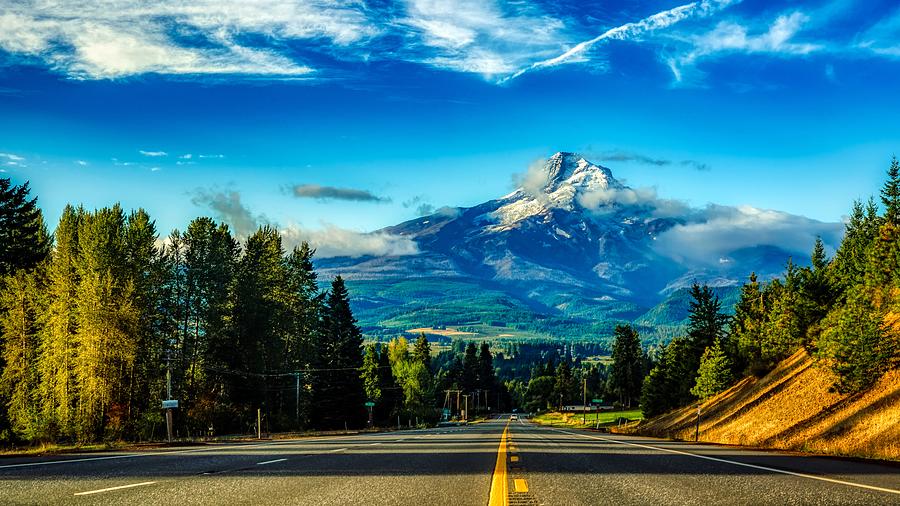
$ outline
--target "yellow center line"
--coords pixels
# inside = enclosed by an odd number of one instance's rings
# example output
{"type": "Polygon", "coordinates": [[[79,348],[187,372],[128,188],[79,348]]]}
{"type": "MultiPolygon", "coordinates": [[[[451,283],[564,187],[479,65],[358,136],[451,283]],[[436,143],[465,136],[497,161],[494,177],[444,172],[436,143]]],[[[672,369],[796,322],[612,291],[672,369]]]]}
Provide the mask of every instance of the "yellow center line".
{"type": "Polygon", "coordinates": [[[524,479],[515,479],[514,484],[515,492],[520,493],[528,493],[528,488],[527,481],[524,479]]]}
{"type": "Polygon", "coordinates": [[[509,420],[503,431],[498,449],[497,458],[492,478],[489,500],[488,506],[508,506],[507,456],[507,442],[509,434],[509,420]]]}
{"type": "Polygon", "coordinates": [[[511,462],[517,462],[519,461],[519,457],[517,456],[511,456],[510,459],[511,462]]]}

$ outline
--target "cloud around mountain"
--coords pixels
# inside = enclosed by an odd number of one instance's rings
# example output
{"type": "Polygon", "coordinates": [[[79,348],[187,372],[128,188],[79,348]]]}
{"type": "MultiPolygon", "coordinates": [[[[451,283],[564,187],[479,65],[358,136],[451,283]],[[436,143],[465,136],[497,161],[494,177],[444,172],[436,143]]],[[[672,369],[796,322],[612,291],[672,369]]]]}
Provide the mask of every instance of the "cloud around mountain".
{"type": "Polygon", "coordinates": [[[289,250],[305,241],[317,250],[317,256],[323,258],[342,256],[346,257],[411,255],[418,253],[418,245],[409,238],[383,232],[375,232],[367,233],[341,228],[329,223],[322,223],[320,228],[311,228],[295,223],[282,226],[269,220],[266,216],[254,214],[242,200],[240,192],[235,190],[209,189],[200,188],[195,190],[191,198],[194,204],[209,211],[214,218],[229,225],[239,238],[245,238],[252,234],[262,226],[272,226],[278,230],[282,237],[285,249],[289,250]]]}
{"type": "MultiPolygon", "coordinates": [[[[693,266],[713,265],[729,261],[730,252],[767,245],[773,245],[801,257],[807,257],[817,236],[833,251],[838,247],[845,228],[842,223],[830,223],[771,209],[760,209],[749,205],[729,206],[711,203],[701,208],[693,207],[681,200],[660,198],[653,187],[632,188],[616,183],[608,186],[579,188],[575,191],[575,201],[596,219],[604,219],[627,208],[629,215],[642,216],[646,219],[670,218],[676,223],[653,239],[652,248],[659,253],[676,261],[693,266]]],[[[532,162],[525,172],[515,175],[513,180],[520,190],[543,203],[549,202],[546,190],[550,182],[546,159],[532,162]]]]}

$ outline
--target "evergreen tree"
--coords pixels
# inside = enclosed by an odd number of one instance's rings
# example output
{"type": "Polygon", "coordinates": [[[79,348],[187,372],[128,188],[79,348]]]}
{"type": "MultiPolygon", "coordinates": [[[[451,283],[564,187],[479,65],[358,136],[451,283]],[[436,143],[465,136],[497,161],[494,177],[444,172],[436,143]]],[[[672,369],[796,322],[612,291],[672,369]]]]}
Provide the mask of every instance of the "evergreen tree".
{"type": "Polygon", "coordinates": [[[78,395],[75,385],[74,366],[76,359],[77,329],[77,302],[79,279],[80,252],[78,236],[85,210],[66,205],[54,234],[55,242],[47,269],[46,305],[40,337],[38,368],[40,381],[38,389],[42,417],[48,428],[48,437],[66,436],[71,437],[75,435],[75,408],[78,395]]]}
{"type": "Polygon", "coordinates": [[[553,393],[553,402],[556,402],[558,409],[561,409],[563,404],[572,400],[575,396],[577,389],[577,384],[568,362],[562,361],[556,369],[553,393]]]}
{"type": "Polygon", "coordinates": [[[631,406],[632,400],[638,397],[642,386],[643,374],[643,353],[641,346],[639,334],[629,325],[616,325],[614,332],[614,341],[612,351],[612,362],[609,378],[610,390],[618,396],[619,403],[625,406],[631,406]]]}
{"type": "Polygon", "coordinates": [[[13,432],[20,437],[31,439],[43,435],[44,431],[37,392],[39,377],[38,362],[38,352],[39,316],[42,312],[43,271],[42,267],[29,271],[19,270],[14,274],[6,277],[3,290],[0,294],[0,335],[2,335],[2,358],[4,365],[0,379],[0,394],[13,432]]]}
{"type": "Polygon", "coordinates": [[[346,424],[351,427],[361,427],[365,420],[365,393],[362,382],[358,374],[350,374],[349,370],[358,370],[362,365],[362,334],[351,311],[348,292],[342,278],[338,275],[332,282],[323,310],[321,337],[322,341],[321,354],[323,359],[320,364],[331,371],[324,371],[319,374],[320,380],[316,386],[316,407],[323,427],[339,428],[346,424]]]}
{"type": "Polygon", "coordinates": [[[10,273],[17,269],[32,269],[47,256],[50,248],[50,241],[36,197],[28,199],[30,191],[28,181],[20,186],[14,186],[9,178],[0,178],[0,276],[10,273]]]}
{"type": "Polygon", "coordinates": [[[706,285],[701,286],[694,282],[691,289],[692,300],[690,301],[688,335],[697,353],[698,361],[700,355],[706,347],[711,346],[717,339],[723,335],[729,317],[721,312],[721,304],[717,295],[706,285]]]}
{"type": "Polygon", "coordinates": [[[493,356],[490,350],[490,345],[486,342],[482,342],[480,349],[478,360],[478,381],[479,389],[483,390],[495,390],[496,386],[496,380],[493,360],[493,356]]]}
{"type": "Polygon", "coordinates": [[[466,347],[462,363],[463,367],[461,379],[461,388],[465,394],[471,393],[478,388],[478,375],[479,365],[476,344],[473,342],[469,342],[466,347]]]}
{"type": "Polygon", "coordinates": [[[378,347],[374,344],[370,344],[365,347],[365,352],[360,375],[362,379],[365,392],[368,400],[376,403],[380,401],[382,393],[381,388],[381,380],[378,368],[379,362],[378,347]]]}
{"type": "Polygon", "coordinates": [[[390,359],[390,350],[388,344],[383,344],[380,349],[378,365],[379,381],[379,388],[381,395],[381,402],[376,404],[375,409],[375,413],[376,421],[382,425],[389,426],[393,424],[396,417],[399,413],[401,401],[401,392],[394,376],[390,359]]]}
{"type": "Polygon", "coordinates": [[[885,372],[899,365],[900,347],[893,328],[885,325],[886,312],[873,304],[873,289],[860,286],[853,289],[848,295],[846,303],[827,317],[819,344],[818,357],[824,360],[838,376],[835,387],[838,392],[845,393],[859,392],[874,384],[885,372]]]}
{"type": "Polygon", "coordinates": [[[700,399],[705,400],[723,391],[728,387],[732,380],[731,369],[731,365],[727,357],[721,348],[717,340],[713,346],[707,348],[702,356],[700,366],[697,374],[695,386],[691,389],[691,393],[700,399]]]}
{"type": "Polygon", "coordinates": [[[119,437],[126,428],[128,396],[138,350],[136,337],[141,312],[134,302],[135,285],[125,263],[125,232],[126,218],[121,208],[117,205],[84,214],[78,234],[80,254],[77,266],[79,283],[76,289],[76,351],[72,367],[78,392],[76,428],[81,440],[94,440],[104,435],[119,437]]]}
{"type": "Polygon", "coordinates": [[[881,191],[881,199],[885,209],[884,221],[900,228],[900,165],[895,155],[891,160],[891,164],[887,172],[888,178],[881,191]]]}
{"type": "Polygon", "coordinates": [[[423,364],[427,371],[431,372],[431,350],[429,342],[423,331],[419,336],[415,342],[413,355],[415,360],[423,364]]]}

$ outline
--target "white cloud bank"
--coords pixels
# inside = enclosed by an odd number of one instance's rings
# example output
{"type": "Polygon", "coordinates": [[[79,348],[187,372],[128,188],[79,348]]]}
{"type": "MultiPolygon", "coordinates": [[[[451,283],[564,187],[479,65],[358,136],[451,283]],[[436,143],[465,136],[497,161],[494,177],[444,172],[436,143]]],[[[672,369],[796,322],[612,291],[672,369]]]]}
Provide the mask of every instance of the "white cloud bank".
{"type": "Polygon", "coordinates": [[[367,233],[345,229],[324,222],[319,229],[307,228],[295,223],[282,227],[270,222],[265,216],[255,214],[242,202],[240,192],[232,190],[201,189],[195,190],[191,200],[197,206],[211,211],[214,218],[229,225],[238,237],[245,238],[254,233],[260,226],[271,225],[280,231],[286,251],[305,241],[317,250],[317,256],[324,258],[342,256],[356,257],[370,255],[378,256],[413,255],[419,252],[417,244],[407,237],[379,232],[367,233]]]}

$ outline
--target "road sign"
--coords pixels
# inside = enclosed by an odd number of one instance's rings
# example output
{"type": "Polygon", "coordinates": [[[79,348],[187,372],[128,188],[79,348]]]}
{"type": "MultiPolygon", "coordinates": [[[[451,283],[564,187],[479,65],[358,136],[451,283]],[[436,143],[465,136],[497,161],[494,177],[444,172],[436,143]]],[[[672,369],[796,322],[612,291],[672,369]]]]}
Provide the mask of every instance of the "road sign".
{"type": "Polygon", "coordinates": [[[374,407],[375,405],[375,403],[371,401],[367,401],[366,403],[365,401],[365,406],[368,407],[374,407]]]}
{"type": "Polygon", "coordinates": [[[592,399],[592,403],[596,404],[600,404],[604,401],[601,399],[592,399]]]}
{"type": "Polygon", "coordinates": [[[163,400],[162,403],[162,408],[165,409],[174,409],[179,407],[179,401],[177,400],[163,400]]]}

